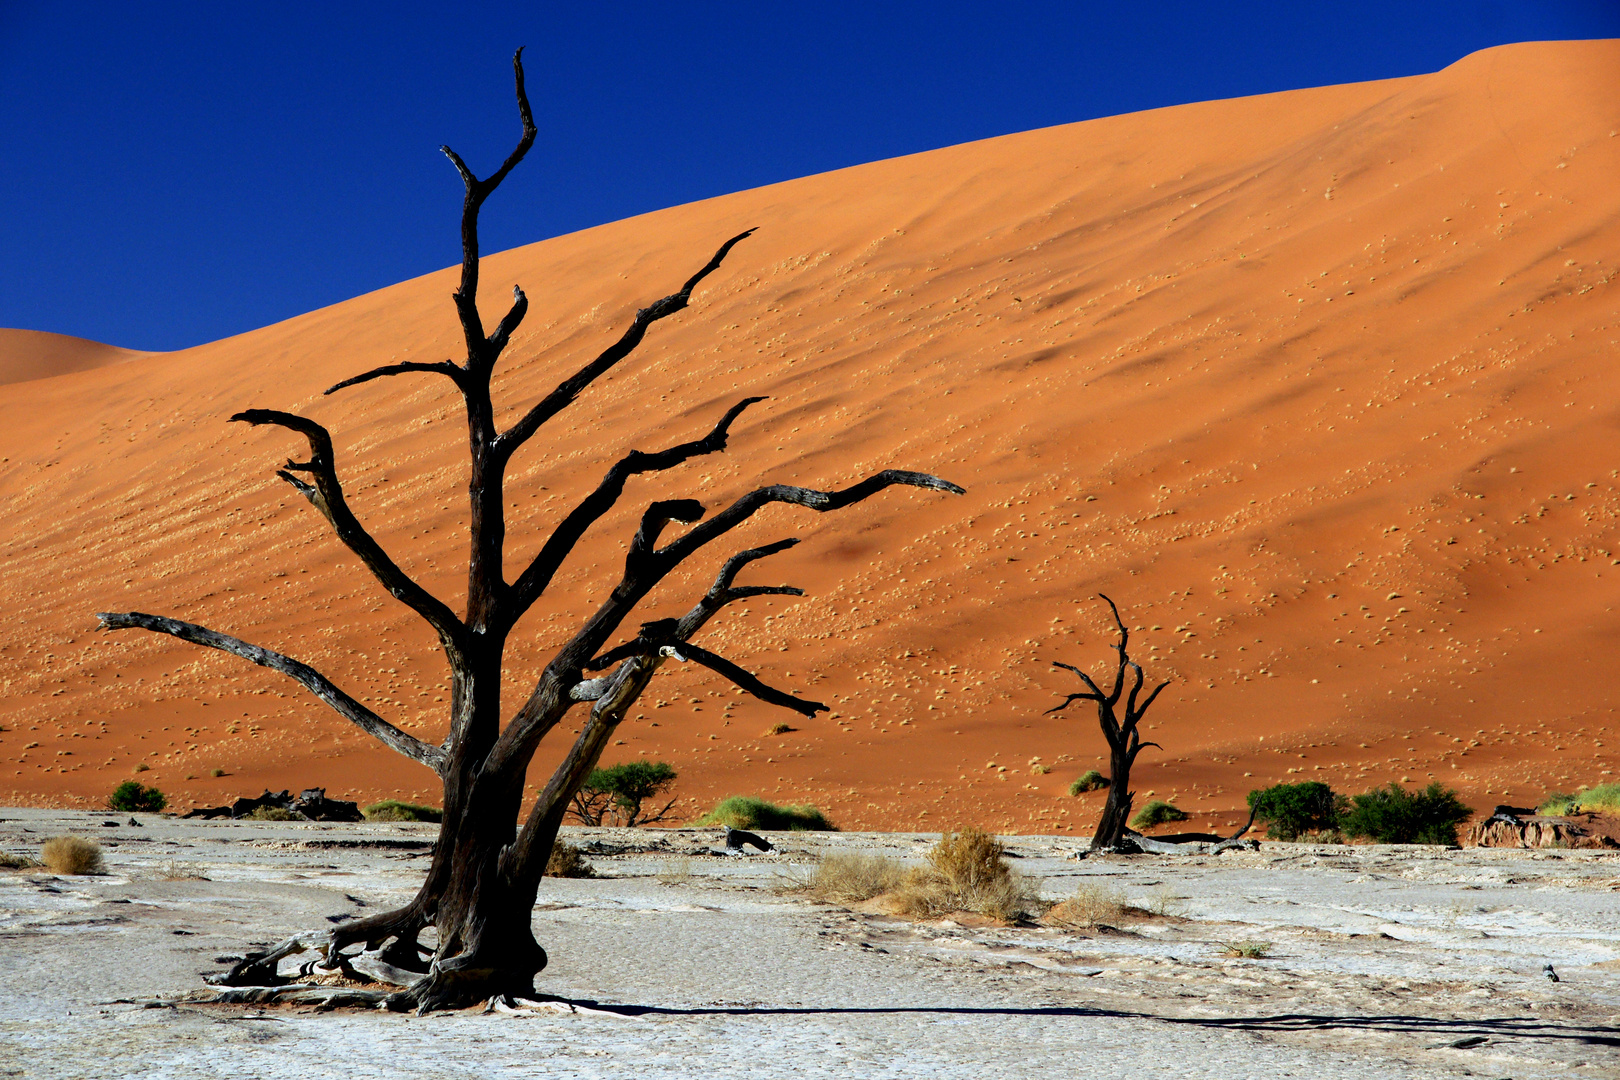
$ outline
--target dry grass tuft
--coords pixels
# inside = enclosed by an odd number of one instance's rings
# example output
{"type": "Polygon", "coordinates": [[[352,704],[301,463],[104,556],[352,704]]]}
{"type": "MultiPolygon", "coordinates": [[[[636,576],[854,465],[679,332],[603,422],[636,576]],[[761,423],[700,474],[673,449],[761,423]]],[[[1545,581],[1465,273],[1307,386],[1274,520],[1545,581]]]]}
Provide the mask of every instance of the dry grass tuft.
{"type": "Polygon", "coordinates": [[[0,869],[17,870],[33,869],[42,865],[39,861],[28,856],[0,852],[0,869]]]}
{"type": "Polygon", "coordinates": [[[306,820],[303,815],[295,815],[294,812],[283,807],[269,806],[259,806],[245,816],[247,820],[266,821],[283,821],[306,820]]]}
{"type": "Polygon", "coordinates": [[[581,855],[579,848],[563,840],[555,840],[547,865],[546,875],[552,877],[575,878],[588,878],[597,876],[595,871],[581,855]]]}
{"type": "Polygon", "coordinates": [[[824,857],[818,862],[814,876],[802,889],[812,897],[823,902],[842,904],[858,903],[897,889],[902,885],[905,875],[903,868],[896,860],[881,855],[854,853],[834,853],[824,857]]]}
{"type": "Polygon", "coordinates": [[[164,881],[184,881],[188,880],[203,881],[211,880],[190,864],[170,859],[159,868],[158,875],[164,881]]]}
{"type": "Polygon", "coordinates": [[[1251,959],[1265,959],[1269,954],[1272,946],[1269,942],[1250,940],[1221,942],[1222,955],[1230,958],[1251,959]]]}
{"type": "Polygon", "coordinates": [[[696,875],[692,871],[690,858],[674,857],[663,861],[659,870],[655,876],[657,881],[662,885],[673,886],[689,884],[696,875]]]}
{"type": "Polygon", "coordinates": [[[102,849],[96,842],[74,835],[65,835],[51,838],[45,841],[41,850],[41,858],[46,868],[55,874],[68,875],[93,875],[103,873],[104,865],[102,849]]]}
{"type": "Polygon", "coordinates": [[[765,733],[766,736],[776,736],[794,732],[797,729],[786,723],[776,723],[769,728],[765,733]]]}
{"type": "Polygon", "coordinates": [[[1127,907],[1123,894],[1111,885],[1081,882],[1073,895],[1057,904],[1047,913],[1045,920],[1048,924],[1066,928],[1086,928],[1117,924],[1126,913],[1127,907]]]}
{"type": "Polygon", "coordinates": [[[1041,908],[1032,886],[1006,864],[1004,847],[989,834],[972,826],[956,834],[946,833],[928,854],[928,864],[908,871],[899,887],[890,893],[896,913],[913,917],[935,917],[957,910],[973,911],[1002,922],[1015,922],[1041,908]]]}

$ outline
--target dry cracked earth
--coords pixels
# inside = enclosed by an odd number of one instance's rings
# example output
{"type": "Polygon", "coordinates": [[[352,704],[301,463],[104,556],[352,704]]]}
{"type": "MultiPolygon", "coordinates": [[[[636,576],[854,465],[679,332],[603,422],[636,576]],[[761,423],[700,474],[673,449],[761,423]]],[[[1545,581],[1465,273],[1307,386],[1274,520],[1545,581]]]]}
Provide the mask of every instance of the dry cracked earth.
{"type": "Polygon", "coordinates": [[[91,835],[106,847],[107,874],[65,878],[37,870],[0,872],[0,1077],[478,1078],[535,1075],[569,1077],[1045,1077],[1082,1070],[1089,1077],[1612,1077],[1620,1074],[1620,854],[1264,844],[1259,852],[1173,859],[1147,856],[1074,860],[1075,837],[1010,837],[1017,866],[1053,901],[1086,884],[1111,886],[1144,912],[1089,931],[986,926],[966,917],[920,923],[813,903],[794,891],[822,852],[866,850],[918,861],[933,838],[923,834],[785,834],[775,856],[719,857],[709,830],[570,830],[592,854],[599,878],[546,881],[534,927],[553,958],[537,986],[579,1008],[519,1015],[468,1011],[417,1016],[202,1005],[183,998],[244,949],[406,899],[423,870],[432,826],[187,821],[155,816],[16,809],[0,811],[0,850],[26,855],[52,834],[91,835]],[[1228,956],[1232,942],[1266,942],[1263,959],[1228,956]]]}

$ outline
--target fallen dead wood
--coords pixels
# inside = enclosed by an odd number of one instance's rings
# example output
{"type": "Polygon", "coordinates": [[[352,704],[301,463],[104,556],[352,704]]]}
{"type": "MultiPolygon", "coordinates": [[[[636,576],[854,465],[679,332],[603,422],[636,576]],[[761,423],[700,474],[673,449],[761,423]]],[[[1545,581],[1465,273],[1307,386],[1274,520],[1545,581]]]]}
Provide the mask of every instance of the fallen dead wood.
{"type": "Polygon", "coordinates": [[[1128,828],[1124,829],[1119,841],[1110,847],[1077,852],[1074,857],[1083,858],[1090,853],[1183,855],[1218,855],[1228,851],[1253,851],[1259,848],[1259,841],[1243,838],[1255,821],[1257,810],[1252,809],[1248,822],[1229,838],[1210,833],[1181,833],[1149,837],[1128,828]]]}

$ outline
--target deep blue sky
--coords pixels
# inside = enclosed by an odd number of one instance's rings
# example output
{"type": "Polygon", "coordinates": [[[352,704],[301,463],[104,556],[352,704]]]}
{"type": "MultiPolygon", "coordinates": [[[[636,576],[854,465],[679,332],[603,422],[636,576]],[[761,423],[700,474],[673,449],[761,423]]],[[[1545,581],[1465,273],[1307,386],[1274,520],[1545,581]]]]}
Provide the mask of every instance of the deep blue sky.
{"type": "Polygon", "coordinates": [[[517,135],[508,57],[523,44],[540,141],[484,212],[484,250],[494,251],[658,208],[844,166],[1011,132],[1184,102],[1434,71],[1478,48],[1520,40],[1620,37],[1618,0],[1432,0],[1260,3],[839,2],[529,3],[254,4],[0,2],[0,325],[62,332],[141,349],[175,349],[252,329],[456,262],[460,181],[435,148],[448,142],[485,175],[506,155],[517,135]]]}

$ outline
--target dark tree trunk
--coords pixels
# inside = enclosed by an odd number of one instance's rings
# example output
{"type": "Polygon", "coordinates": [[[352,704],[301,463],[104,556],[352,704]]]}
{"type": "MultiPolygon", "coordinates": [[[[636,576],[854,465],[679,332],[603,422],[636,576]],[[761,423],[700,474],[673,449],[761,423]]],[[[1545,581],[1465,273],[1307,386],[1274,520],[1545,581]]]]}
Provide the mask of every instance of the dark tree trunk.
{"type": "Polygon", "coordinates": [[[1110,750],[1110,782],[1102,817],[1092,839],[1090,851],[1119,850],[1126,832],[1134,795],[1129,789],[1130,772],[1137,756],[1144,747],[1159,745],[1141,740],[1137,724],[1167,683],[1161,683],[1143,698],[1144,675],[1142,667],[1130,659],[1128,652],[1129,634],[1113,601],[1105,596],[1120,636],[1116,646],[1117,662],[1111,689],[1106,692],[1081,669],[1056,661],[1054,666],[1073,672],[1086,684],[1087,691],[1068,695],[1065,701],[1047,712],[1058,712],[1080,699],[1096,703],[1099,725],[1110,750]],[[1132,674],[1132,682],[1127,695],[1126,686],[1127,671],[1132,674]],[[1118,714],[1123,698],[1124,716],[1118,714]]]}
{"type": "MultiPolygon", "coordinates": [[[[651,325],[686,308],[692,292],[753,229],[732,237],[676,292],[640,310],[618,340],[556,387],[505,431],[496,430],[490,384],[493,368],[529,308],[521,288],[495,330],[486,336],[477,303],[479,260],[477,221],[482,204],[529,149],[536,137],[518,50],[513,65],[523,136],[499,170],[480,180],[453,150],[442,148],[464,180],[462,281],[453,298],[467,348],[465,362],[399,362],[365,372],[332,386],[326,394],[391,376],[420,372],[448,377],[463,394],[468,424],[470,541],[467,610],[459,616],[399,567],[350,511],[338,476],[330,434],[313,420],[281,411],[250,409],[231,420],[280,427],[305,437],[310,459],[290,462],[277,473],[311,503],[390,594],[417,612],[436,632],[450,668],[452,686],[447,735],[441,745],[429,745],[389,723],[305,663],[195,624],[136,612],[98,614],[104,629],[143,628],[235,654],[293,677],[352,723],[437,773],[443,784],[443,820],[427,876],[410,904],[329,930],[323,943],[328,967],[343,970],[345,951],[359,945],[399,970],[424,974],[384,1003],[424,1011],[488,999],[529,996],[547,957],[531,930],[532,907],[565,811],[633,703],[667,660],[699,663],[762,699],[813,716],[827,707],[768,686],[732,662],[690,642],[725,605],[756,595],[803,595],[790,586],[734,586],[743,566],[794,545],[791,539],[734,554],[709,589],[683,617],[646,623],[628,640],[609,646],[641,600],[682,563],[771,504],[785,503],[823,512],[837,510],[898,484],[961,494],[962,488],[928,474],[887,470],[836,492],[778,485],[757,489],[705,520],[706,509],[694,499],[652,501],[644,510],[620,579],[605,602],[553,656],[525,701],[502,727],[501,675],[507,635],[547,588],[589,527],[615,506],[632,477],[668,471],[695,457],[725,451],[730,427],[758,396],[735,403],[706,435],[658,452],[629,451],[555,526],[530,564],[509,582],[504,567],[504,477],[508,460],[531,436],[638,346],[651,325]],[[591,705],[584,727],[521,826],[518,819],[529,765],[541,741],[579,704],[591,705]],[[417,940],[430,927],[438,940],[427,963],[417,940]],[[677,521],[693,527],[659,547],[660,535],[677,521]]],[[[224,981],[239,987],[279,981],[274,965],[300,938],[241,962],[224,981]]],[[[373,992],[347,991],[325,1001],[376,1002],[373,992]]],[[[272,1000],[274,990],[237,992],[231,1000],[272,1000]]]]}

